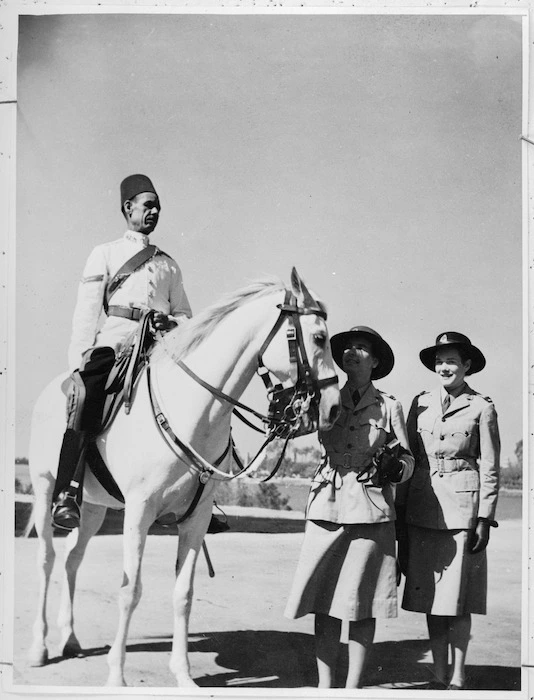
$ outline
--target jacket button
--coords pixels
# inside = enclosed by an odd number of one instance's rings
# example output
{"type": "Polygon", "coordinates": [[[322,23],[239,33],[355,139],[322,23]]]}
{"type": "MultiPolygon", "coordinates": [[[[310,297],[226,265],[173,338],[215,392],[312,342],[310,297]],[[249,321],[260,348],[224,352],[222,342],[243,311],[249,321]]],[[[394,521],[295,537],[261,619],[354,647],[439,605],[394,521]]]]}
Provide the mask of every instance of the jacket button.
{"type": "Polygon", "coordinates": [[[348,443],[347,446],[348,449],[350,449],[354,446],[350,443],[348,443]]]}
{"type": "Polygon", "coordinates": [[[353,426],[351,425],[349,429],[350,431],[354,431],[355,430],[355,426],[353,426]]]}
{"type": "Polygon", "coordinates": [[[442,478],[443,477],[443,473],[439,472],[439,477],[442,478]]]}

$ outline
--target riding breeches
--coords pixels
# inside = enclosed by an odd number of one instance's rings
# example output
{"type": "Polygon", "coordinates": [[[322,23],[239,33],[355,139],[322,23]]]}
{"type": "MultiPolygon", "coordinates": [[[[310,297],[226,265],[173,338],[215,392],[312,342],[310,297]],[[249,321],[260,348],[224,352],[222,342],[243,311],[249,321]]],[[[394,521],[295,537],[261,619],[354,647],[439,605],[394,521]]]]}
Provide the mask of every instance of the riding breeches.
{"type": "Polygon", "coordinates": [[[67,422],[69,427],[77,431],[82,431],[91,435],[95,435],[99,432],[106,395],[105,388],[108,377],[115,361],[115,353],[112,347],[95,347],[83,354],[81,367],[72,374],[73,381],[69,393],[67,422]]]}
{"type": "Polygon", "coordinates": [[[83,458],[88,438],[99,434],[106,395],[105,388],[108,377],[115,361],[115,353],[111,347],[96,347],[84,353],[80,368],[73,373],[67,401],[67,428],[64,435],[60,454],[57,477],[53,495],[53,503],[64,489],[68,487],[76,472],[76,479],[80,486],[83,481],[83,458]]]}

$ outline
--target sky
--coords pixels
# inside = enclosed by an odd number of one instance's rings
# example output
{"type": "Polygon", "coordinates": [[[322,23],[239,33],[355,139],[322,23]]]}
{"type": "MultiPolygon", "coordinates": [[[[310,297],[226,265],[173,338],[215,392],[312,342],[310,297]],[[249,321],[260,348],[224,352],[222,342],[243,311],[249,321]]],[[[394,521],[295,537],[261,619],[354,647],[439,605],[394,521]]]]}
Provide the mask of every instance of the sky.
{"type": "MultiPolygon", "coordinates": [[[[119,238],[126,228],[119,207],[119,182],[127,175],[139,171],[151,176],[162,201],[161,221],[151,239],[179,262],[194,313],[254,279],[275,275],[288,283],[292,265],[328,306],[331,335],[359,324],[374,327],[392,346],[396,360],[392,373],[376,385],[400,399],[407,413],[414,394],[436,387],[435,377],[419,362],[419,351],[444,331],[456,330],[468,335],[487,357],[487,369],[469,379],[470,386],[493,399],[499,416],[504,465],[522,436],[522,232],[521,195],[522,71],[521,18],[509,15],[149,15],[80,15],[21,16],[18,63],[16,281],[16,455],[27,456],[31,407],[42,388],[67,367],[67,349],[77,287],[87,255],[95,245],[119,238]]],[[[245,396],[263,409],[263,392],[254,386],[245,396]]]]}

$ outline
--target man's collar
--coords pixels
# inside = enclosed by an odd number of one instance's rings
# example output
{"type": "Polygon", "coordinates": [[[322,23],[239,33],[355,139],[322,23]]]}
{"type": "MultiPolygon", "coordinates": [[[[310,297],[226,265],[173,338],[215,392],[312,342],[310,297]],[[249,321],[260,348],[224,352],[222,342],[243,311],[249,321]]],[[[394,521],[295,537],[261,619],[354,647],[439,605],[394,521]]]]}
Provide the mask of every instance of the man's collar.
{"type": "Polygon", "coordinates": [[[124,239],[137,244],[141,244],[143,247],[147,247],[149,244],[149,235],[134,231],[128,229],[124,235],[124,239]]]}

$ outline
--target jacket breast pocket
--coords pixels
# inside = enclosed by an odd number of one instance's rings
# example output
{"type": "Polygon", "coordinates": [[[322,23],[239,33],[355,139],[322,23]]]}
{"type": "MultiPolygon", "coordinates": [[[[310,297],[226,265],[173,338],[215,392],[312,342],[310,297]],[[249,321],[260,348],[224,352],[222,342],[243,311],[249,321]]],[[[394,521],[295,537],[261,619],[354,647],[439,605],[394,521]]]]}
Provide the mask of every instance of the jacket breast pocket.
{"type": "Polygon", "coordinates": [[[375,418],[371,417],[365,418],[362,417],[359,424],[359,430],[361,438],[362,447],[376,449],[382,446],[385,442],[387,437],[388,429],[387,421],[383,418],[375,418]]]}
{"type": "Polygon", "coordinates": [[[346,410],[343,409],[338,419],[330,430],[325,432],[321,432],[321,440],[325,448],[335,451],[343,451],[344,447],[348,420],[349,418],[348,414],[346,410]]]}

